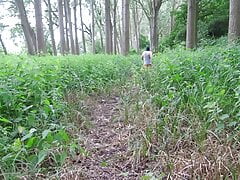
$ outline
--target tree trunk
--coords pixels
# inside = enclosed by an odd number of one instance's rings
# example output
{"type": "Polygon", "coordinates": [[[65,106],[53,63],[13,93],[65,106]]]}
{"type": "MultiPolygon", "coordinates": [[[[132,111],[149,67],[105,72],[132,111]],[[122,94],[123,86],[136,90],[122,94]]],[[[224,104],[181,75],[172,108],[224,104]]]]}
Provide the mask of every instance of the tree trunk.
{"type": "Polygon", "coordinates": [[[85,54],[86,52],[86,45],[84,31],[83,23],[82,12],[82,0],[79,0],[80,8],[80,13],[81,27],[82,36],[83,50],[85,54]]]}
{"type": "Polygon", "coordinates": [[[187,23],[187,31],[186,44],[186,48],[192,49],[196,47],[197,43],[197,11],[197,0],[188,0],[188,6],[187,23]]]}
{"type": "Polygon", "coordinates": [[[69,0],[64,0],[64,7],[65,21],[65,34],[66,42],[65,40],[66,44],[66,53],[69,54],[70,48],[69,42],[69,38],[68,31],[69,33],[68,25],[69,21],[68,23],[68,2],[67,1],[69,0]]]}
{"type": "Polygon", "coordinates": [[[150,29],[151,44],[151,48],[153,52],[157,52],[159,39],[159,34],[158,19],[160,8],[162,4],[162,0],[153,0],[152,4],[151,4],[153,12],[152,11],[152,15],[150,19],[151,23],[150,24],[151,31],[150,29]]]}
{"type": "Polygon", "coordinates": [[[229,26],[228,39],[229,43],[231,43],[239,39],[240,37],[240,1],[238,0],[230,0],[230,4],[229,21],[229,26]]]}
{"type": "Polygon", "coordinates": [[[100,41],[102,50],[104,51],[104,46],[103,37],[103,33],[102,26],[101,25],[97,23],[98,29],[99,27],[100,41]]]}
{"type": "Polygon", "coordinates": [[[48,0],[48,9],[49,23],[49,29],[51,38],[52,46],[53,54],[56,56],[57,55],[57,51],[56,46],[54,35],[53,25],[52,14],[52,9],[50,0],[48,0]]]}
{"type": "Polygon", "coordinates": [[[105,0],[105,30],[106,38],[105,36],[106,41],[105,52],[109,54],[112,54],[112,27],[111,22],[110,7],[110,0],[105,0]]]}
{"type": "Polygon", "coordinates": [[[41,0],[34,0],[35,17],[36,23],[36,28],[37,44],[37,52],[41,54],[41,53],[45,53],[46,51],[44,39],[43,23],[42,18],[42,5],[41,0]]]}
{"type": "Polygon", "coordinates": [[[152,51],[156,52],[158,48],[159,35],[158,20],[158,15],[154,15],[151,19],[150,28],[151,28],[150,32],[151,42],[151,47],[152,51]]]}
{"type": "Polygon", "coordinates": [[[73,35],[72,21],[71,14],[71,8],[69,2],[70,4],[69,0],[66,0],[67,6],[67,13],[69,14],[67,14],[69,26],[70,43],[71,45],[71,54],[75,54],[75,47],[73,35]]]}
{"type": "MultiPolygon", "coordinates": [[[[118,38],[119,38],[119,50],[121,54],[123,54],[123,39],[122,39],[122,34],[124,34],[122,33],[122,27],[121,27],[121,23],[118,23],[118,32],[119,32],[119,37],[118,38]]],[[[120,14],[120,13],[119,13],[120,14]]],[[[119,16],[120,16],[120,15],[119,16]]]]}
{"type": "Polygon", "coordinates": [[[30,55],[34,55],[36,53],[35,49],[36,49],[35,45],[34,41],[35,42],[32,31],[33,31],[31,27],[30,26],[26,13],[26,11],[24,5],[23,0],[15,0],[15,3],[17,7],[19,12],[19,16],[21,21],[21,23],[23,30],[27,46],[28,52],[30,55]]]}
{"type": "Polygon", "coordinates": [[[114,0],[114,4],[113,15],[113,28],[114,30],[113,35],[114,33],[113,38],[113,50],[114,54],[117,54],[117,0],[114,0]]]}
{"type": "Polygon", "coordinates": [[[65,47],[66,49],[65,38],[64,33],[64,29],[63,14],[63,2],[62,0],[58,0],[58,10],[59,20],[60,36],[60,51],[62,55],[64,55],[66,50],[65,47]]]}
{"type": "Polygon", "coordinates": [[[104,43],[103,36],[103,32],[104,31],[100,30],[100,38],[102,51],[104,52],[104,43]]]}
{"type": "Polygon", "coordinates": [[[95,12],[94,8],[95,0],[92,0],[91,4],[92,18],[92,53],[95,54],[96,53],[95,40],[95,17],[94,10],[95,12]]]}
{"type": "Polygon", "coordinates": [[[138,1],[140,5],[141,5],[144,12],[148,19],[150,27],[150,36],[151,48],[153,52],[156,52],[158,48],[159,34],[158,19],[159,13],[162,3],[163,0],[151,0],[149,1],[148,2],[149,10],[146,10],[146,8],[144,4],[140,1],[138,1]]]}
{"type": "Polygon", "coordinates": [[[130,26],[129,28],[130,22],[130,16],[129,7],[130,3],[129,5],[129,0],[123,0],[123,12],[122,10],[123,16],[122,14],[123,18],[123,23],[122,28],[123,28],[122,32],[123,38],[123,55],[128,55],[129,51],[130,31],[130,26]]]}
{"type": "Polygon", "coordinates": [[[140,52],[140,37],[139,22],[138,24],[139,20],[139,15],[137,7],[137,2],[133,5],[132,12],[133,17],[134,29],[135,43],[135,47],[138,53],[140,52]]]}
{"type": "Polygon", "coordinates": [[[3,49],[5,55],[7,55],[7,51],[3,41],[2,38],[1,33],[0,36],[0,42],[3,49]]]}
{"type": "Polygon", "coordinates": [[[75,37],[75,52],[78,56],[80,54],[79,49],[78,37],[77,26],[77,0],[74,0],[74,9],[73,7],[74,13],[74,23],[75,37]]]}
{"type": "Polygon", "coordinates": [[[174,28],[175,21],[174,17],[174,13],[176,5],[176,0],[172,0],[172,7],[171,11],[170,24],[170,32],[172,32],[174,28]]]}

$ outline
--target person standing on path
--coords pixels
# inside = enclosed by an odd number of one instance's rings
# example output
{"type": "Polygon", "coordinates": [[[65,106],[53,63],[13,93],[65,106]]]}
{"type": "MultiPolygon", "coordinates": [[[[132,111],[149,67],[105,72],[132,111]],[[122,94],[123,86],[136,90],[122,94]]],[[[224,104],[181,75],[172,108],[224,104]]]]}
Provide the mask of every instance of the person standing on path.
{"type": "Polygon", "coordinates": [[[151,67],[152,65],[152,50],[151,52],[150,47],[147,47],[145,51],[143,52],[141,58],[142,56],[143,63],[145,67],[151,67]]]}

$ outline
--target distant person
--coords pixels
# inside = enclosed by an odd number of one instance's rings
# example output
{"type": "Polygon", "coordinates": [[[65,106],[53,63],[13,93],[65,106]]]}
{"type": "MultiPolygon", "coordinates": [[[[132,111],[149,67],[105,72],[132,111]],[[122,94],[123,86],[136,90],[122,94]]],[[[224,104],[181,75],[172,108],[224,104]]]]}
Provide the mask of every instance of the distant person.
{"type": "Polygon", "coordinates": [[[152,50],[151,52],[150,47],[147,47],[145,51],[142,53],[142,57],[143,63],[145,67],[151,67],[152,65],[152,50]]]}

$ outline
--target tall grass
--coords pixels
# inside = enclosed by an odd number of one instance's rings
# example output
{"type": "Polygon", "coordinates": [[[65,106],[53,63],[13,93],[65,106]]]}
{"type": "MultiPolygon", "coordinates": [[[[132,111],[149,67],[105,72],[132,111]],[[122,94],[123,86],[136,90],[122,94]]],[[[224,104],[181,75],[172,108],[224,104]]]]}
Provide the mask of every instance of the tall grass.
{"type": "Polygon", "coordinates": [[[152,158],[158,158],[162,163],[163,168],[161,171],[166,177],[177,178],[204,178],[217,179],[222,177],[236,179],[240,161],[239,156],[240,138],[240,90],[240,57],[239,46],[231,47],[224,47],[217,45],[194,51],[187,51],[180,48],[166,52],[154,58],[154,68],[140,71],[136,70],[134,74],[134,87],[139,89],[138,96],[132,94],[132,98],[129,102],[128,114],[132,114],[128,119],[134,119],[133,124],[137,124],[138,129],[134,134],[131,141],[133,144],[133,150],[138,152],[140,156],[152,158]],[[201,166],[207,169],[202,171],[201,166]]]}
{"type": "MultiPolygon", "coordinates": [[[[123,87],[124,115],[126,122],[135,124],[138,128],[132,135],[132,149],[138,150],[140,156],[156,156],[165,160],[166,167],[162,172],[169,173],[173,177],[180,177],[175,174],[172,156],[179,157],[176,148],[184,148],[190,151],[206,153],[209,148],[210,137],[214,136],[220,145],[227,144],[236,153],[239,146],[240,92],[240,57],[239,46],[231,47],[224,47],[217,45],[200,49],[192,52],[179,48],[157,55],[153,61],[154,66],[148,69],[142,68],[141,61],[138,56],[124,57],[120,56],[94,55],[55,57],[2,56],[0,64],[0,178],[6,178],[16,177],[19,172],[27,174],[45,173],[51,170],[51,167],[57,167],[62,165],[68,156],[82,150],[71,138],[66,130],[66,123],[60,119],[68,112],[69,108],[65,98],[68,93],[73,91],[89,94],[109,90],[113,87],[123,87]],[[162,151],[168,156],[160,156],[162,151]]],[[[239,165],[239,158],[228,155],[224,164],[229,170],[221,170],[226,177],[233,177],[239,165]]],[[[192,168],[192,177],[199,178],[199,169],[192,168]]],[[[190,167],[199,166],[195,164],[190,167]]]]}
{"type": "Polygon", "coordinates": [[[76,146],[70,139],[68,134],[65,129],[65,123],[60,121],[61,117],[69,110],[64,99],[67,92],[72,90],[86,93],[90,93],[102,90],[115,84],[120,84],[124,83],[129,75],[130,62],[120,56],[109,56],[101,55],[95,56],[87,55],[76,57],[77,56],[57,57],[39,57],[17,56],[5,56],[1,57],[0,70],[0,162],[0,177],[9,178],[8,173],[12,174],[23,171],[36,173],[45,171],[48,165],[55,166],[61,165],[72,147],[76,146]]]}

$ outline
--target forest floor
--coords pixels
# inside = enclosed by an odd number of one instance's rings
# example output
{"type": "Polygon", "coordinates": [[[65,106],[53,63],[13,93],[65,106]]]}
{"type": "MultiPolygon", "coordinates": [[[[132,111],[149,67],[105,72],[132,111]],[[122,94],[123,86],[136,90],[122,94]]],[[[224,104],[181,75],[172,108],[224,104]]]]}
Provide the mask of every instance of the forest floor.
{"type": "MultiPolygon", "coordinates": [[[[61,179],[98,180],[131,180],[178,179],[221,179],[221,177],[231,177],[231,170],[227,167],[238,167],[238,150],[234,149],[231,144],[222,142],[214,133],[209,131],[208,137],[202,144],[198,145],[193,139],[180,137],[175,139],[161,134],[163,141],[159,140],[159,135],[155,133],[154,124],[156,124],[159,114],[157,110],[150,101],[147,93],[143,93],[140,88],[131,86],[131,82],[128,87],[121,89],[112,89],[108,92],[80,97],[73,93],[70,98],[80,108],[76,116],[72,118],[76,121],[76,131],[72,133],[79,137],[78,143],[82,148],[82,152],[70,159],[61,172],[57,173],[57,177],[61,179]]],[[[188,121],[190,121],[186,116],[182,116],[188,121]]],[[[182,127],[184,133],[185,131],[182,127]]]]}
{"type": "Polygon", "coordinates": [[[80,155],[70,163],[62,173],[61,171],[60,179],[79,179],[112,180],[117,179],[121,180],[128,179],[139,179],[145,175],[150,169],[155,169],[160,165],[158,162],[150,161],[146,159],[139,159],[137,162],[133,152],[129,148],[129,142],[135,127],[125,120],[121,112],[123,108],[120,95],[112,94],[110,95],[94,95],[87,98],[84,102],[87,109],[90,120],[89,128],[82,134],[80,136],[84,139],[81,144],[87,152],[85,156],[80,155]]]}

